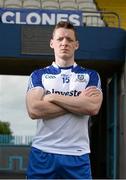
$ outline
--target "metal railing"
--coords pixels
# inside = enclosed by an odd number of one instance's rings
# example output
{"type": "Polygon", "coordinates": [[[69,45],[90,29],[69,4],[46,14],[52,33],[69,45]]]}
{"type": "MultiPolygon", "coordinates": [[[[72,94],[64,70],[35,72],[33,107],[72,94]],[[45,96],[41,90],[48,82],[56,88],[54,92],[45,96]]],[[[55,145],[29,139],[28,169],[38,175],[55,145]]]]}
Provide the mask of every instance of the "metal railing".
{"type": "Polygon", "coordinates": [[[30,145],[32,141],[33,136],[20,136],[6,135],[0,135],[0,145],[30,145]]]}
{"type": "Polygon", "coordinates": [[[120,17],[117,13],[109,11],[86,11],[84,12],[83,13],[83,18],[84,26],[100,26],[115,27],[120,28],[121,24],[120,17]]]}

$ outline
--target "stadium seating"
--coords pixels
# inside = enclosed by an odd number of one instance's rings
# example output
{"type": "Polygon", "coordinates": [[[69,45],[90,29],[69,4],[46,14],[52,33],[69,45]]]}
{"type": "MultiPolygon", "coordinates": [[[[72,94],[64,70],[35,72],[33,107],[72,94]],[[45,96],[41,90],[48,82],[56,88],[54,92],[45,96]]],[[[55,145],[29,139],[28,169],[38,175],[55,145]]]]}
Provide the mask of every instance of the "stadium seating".
{"type": "Polygon", "coordinates": [[[82,2],[84,3],[79,3],[78,6],[79,10],[86,11],[84,10],[89,11],[96,11],[97,10],[95,4],[94,3],[86,2],[82,2]]]}
{"type": "Polygon", "coordinates": [[[23,3],[23,7],[26,8],[40,9],[41,9],[41,5],[40,1],[36,0],[24,0],[23,3]]]}
{"type": "Polygon", "coordinates": [[[84,25],[89,26],[103,26],[105,25],[103,19],[101,19],[101,17],[100,13],[97,12],[97,8],[95,2],[94,4],[94,0],[0,0],[0,7],[9,8],[21,8],[38,9],[44,9],[69,10],[77,10],[82,11],[83,15],[83,21],[84,25]]]}
{"type": "Polygon", "coordinates": [[[87,12],[89,13],[84,12],[83,15],[83,21],[84,25],[89,26],[96,26],[100,27],[105,26],[105,23],[104,22],[101,18],[101,17],[100,13],[96,12],[97,13],[91,12],[93,13],[89,12],[91,13],[87,12]]]}
{"type": "Polygon", "coordinates": [[[42,8],[45,9],[59,9],[59,3],[55,1],[54,2],[52,1],[43,1],[42,4],[42,8]]]}
{"type": "Polygon", "coordinates": [[[77,3],[81,3],[86,2],[94,3],[94,1],[92,0],[76,0],[77,3]]]}
{"type": "MultiPolygon", "coordinates": [[[[40,2],[51,1],[51,0],[39,0],[40,2]]],[[[53,3],[54,2],[59,2],[59,0],[52,0],[53,3]]]]}
{"type": "Polygon", "coordinates": [[[4,6],[3,2],[5,1],[1,0],[0,3],[0,8],[4,6]]]}
{"type": "Polygon", "coordinates": [[[59,0],[59,3],[66,2],[70,2],[75,3],[77,1],[75,0],[59,0]]]}
{"type": "Polygon", "coordinates": [[[71,2],[68,1],[64,2],[60,2],[60,9],[67,10],[78,10],[78,7],[76,2],[71,2]]]}
{"type": "Polygon", "coordinates": [[[5,0],[4,3],[4,7],[7,8],[22,8],[22,1],[20,0],[5,0]]]}

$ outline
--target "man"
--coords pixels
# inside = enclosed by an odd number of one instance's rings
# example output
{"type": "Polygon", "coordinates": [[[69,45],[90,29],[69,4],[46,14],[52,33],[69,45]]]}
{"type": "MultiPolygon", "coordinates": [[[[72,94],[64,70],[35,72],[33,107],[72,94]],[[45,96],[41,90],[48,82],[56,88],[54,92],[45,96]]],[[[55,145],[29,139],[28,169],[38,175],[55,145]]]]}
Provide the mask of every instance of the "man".
{"type": "Polygon", "coordinates": [[[102,94],[100,84],[100,79],[98,74],[96,71],[83,68],[76,64],[74,57],[74,53],[79,47],[79,43],[77,40],[75,29],[69,22],[59,22],[54,29],[50,43],[50,47],[54,49],[55,61],[49,66],[35,71],[31,74],[26,99],[26,103],[29,116],[33,119],[37,119],[37,129],[36,136],[34,137],[30,154],[29,163],[27,174],[27,179],[92,179],[89,155],[90,152],[88,130],[88,121],[90,116],[98,114],[102,101],[102,94]]]}

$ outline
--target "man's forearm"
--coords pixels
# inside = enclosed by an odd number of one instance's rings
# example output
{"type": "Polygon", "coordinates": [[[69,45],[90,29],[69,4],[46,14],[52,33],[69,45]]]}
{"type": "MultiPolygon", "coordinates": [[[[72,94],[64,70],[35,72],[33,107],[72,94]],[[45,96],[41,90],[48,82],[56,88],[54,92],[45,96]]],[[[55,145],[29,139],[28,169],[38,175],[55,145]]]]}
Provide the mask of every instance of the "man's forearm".
{"type": "Polygon", "coordinates": [[[29,116],[33,119],[38,119],[40,118],[45,119],[49,119],[57,117],[63,115],[67,113],[67,112],[68,111],[63,108],[53,103],[45,101],[39,101],[33,104],[35,105],[30,109],[29,114],[29,116]]]}
{"type": "Polygon", "coordinates": [[[102,100],[102,95],[101,91],[100,91],[95,88],[91,89],[90,87],[90,89],[83,91],[80,95],[75,97],[73,96],[66,96],[54,94],[49,95],[45,98],[49,99],[47,100],[58,105],[70,112],[77,114],[89,115],[93,115],[97,114],[100,108],[102,100]]]}
{"type": "Polygon", "coordinates": [[[55,103],[57,105],[58,105],[63,108],[67,110],[72,113],[80,115],[81,114],[82,114],[80,107],[81,107],[80,103],[81,103],[78,97],[68,96],[58,95],[54,95],[54,99],[53,97],[50,102],[55,103]]]}
{"type": "Polygon", "coordinates": [[[61,116],[67,113],[68,113],[68,111],[62,107],[59,106],[53,103],[47,102],[47,108],[45,109],[44,110],[42,114],[42,118],[46,120],[55,118],[59,116],[61,116]]]}

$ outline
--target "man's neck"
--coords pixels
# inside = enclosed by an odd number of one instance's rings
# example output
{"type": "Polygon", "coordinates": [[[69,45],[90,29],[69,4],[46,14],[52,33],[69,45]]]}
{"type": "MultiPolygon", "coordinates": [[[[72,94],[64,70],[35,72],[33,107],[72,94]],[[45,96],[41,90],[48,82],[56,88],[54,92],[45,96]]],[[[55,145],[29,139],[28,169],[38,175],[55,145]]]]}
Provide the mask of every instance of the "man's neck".
{"type": "Polygon", "coordinates": [[[67,59],[63,60],[65,59],[61,59],[57,58],[59,59],[55,59],[55,63],[60,67],[67,67],[72,66],[75,62],[73,59],[69,59],[65,60],[67,59]]]}

